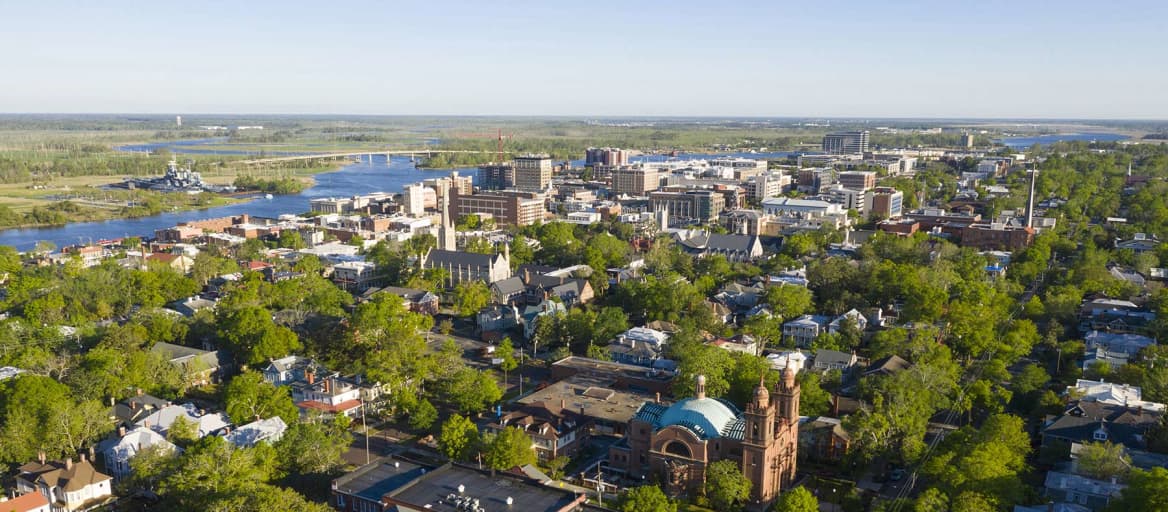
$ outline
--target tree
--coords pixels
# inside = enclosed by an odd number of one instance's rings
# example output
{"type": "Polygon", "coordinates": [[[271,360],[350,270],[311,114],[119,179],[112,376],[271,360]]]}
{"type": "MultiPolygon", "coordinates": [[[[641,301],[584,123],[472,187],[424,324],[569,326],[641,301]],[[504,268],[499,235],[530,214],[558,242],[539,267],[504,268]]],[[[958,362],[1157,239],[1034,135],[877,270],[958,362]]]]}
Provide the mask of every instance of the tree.
{"type": "Polygon", "coordinates": [[[795,318],[811,309],[813,297],[811,291],[804,287],[791,285],[783,285],[769,288],[766,293],[765,301],[774,313],[784,320],[790,320],[795,318]]]}
{"type": "Polygon", "coordinates": [[[671,501],[657,485],[644,485],[626,489],[619,498],[616,504],[616,510],[620,512],[676,512],[677,504],[671,501]]]}
{"type": "Polygon", "coordinates": [[[941,491],[935,488],[930,488],[922,492],[917,499],[913,507],[913,512],[937,512],[949,510],[949,499],[947,495],[941,491]]]}
{"type": "Polygon", "coordinates": [[[279,387],[265,381],[261,373],[254,371],[247,371],[233,378],[226,387],[224,393],[225,410],[232,422],[241,425],[260,419],[266,419],[277,415],[289,426],[299,420],[299,412],[286,387],[279,387]]]}
{"type": "Polygon", "coordinates": [[[1158,467],[1147,471],[1137,469],[1131,473],[1127,481],[1128,487],[1122,491],[1120,497],[1112,502],[1107,510],[1113,512],[1168,510],[1168,494],[1163,491],[1168,488],[1168,469],[1158,467]]]}
{"type": "Polygon", "coordinates": [[[281,230],[277,243],[278,247],[297,250],[307,247],[300,233],[294,230],[281,230]]]}
{"type": "Polygon", "coordinates": [[[477,428],[471,420],[461,415],[452,415],[442,426],[437,442],[442,453],[452,460],[467,460],[477,448],[480,441],[477,428]]]}
{"type": "Polygon", "coordinates": [[[308,421],[291,423],[281,439],[274,444],[277,460],[281,469],[294,475],[324,474],[344,465],[343,455],[352,443],[352,437],[348,429],[351,420],[343,415],[338,415],[331,419],[317,417],[308,421]]]}
{"type": "Polygon", "coordinates": [[[1115,477],[1123,477],[1131,468],[1131,458],[1126,455],[1124,446],[1120,444],[1115,444],[1108,442],[1092,442],[1083,444],[1077,456],[1076,465],[1079,472],[1098,480],[1105,480],[1115,477]]]}
{"type": "Polygon", "coordinates": [[[409,423],[410,427],[416,430],[429,430],[437,419],[438,415],[437,409],[433,406],[429,400],[421,398],[409,413],[409,423]]]}
{"type": "Polygon", "coordinates": [[[502,391],[492,374],[487,371],[480,371],[467,367],[462,367],[457,370],[448,378],[438,384],[442,395],[462,413],[472,413],[480,411],[502,398],[502,391]]]}
{"type": "Polygon", "coordinates": [[[259,364],[275,358],[283,357],[300,349],[301,345],[296,333],[287,328],[275,324],[269,311],[261,307],[252,306],[232,311],[224,309],[219,320],[219,336],[227,341],[238,359],[247,364],[259,364]]]}
{"type": "Polygon", "coordinates": [[[773,511],[776,512],[817,512],[819,508],[818,500],[805,487],[801,486],[782,494],[776,502],[773,511]]]}
{"type": "Polygon", "coordinates": [[[749,498],[752,482],[746,477],[733,460],[721,460],[708,465],[706,473],[705,493],[714,509],[724,511],[737,509],[737,504],[749,498]]]}
{"type": "Polygon", "coordinates": [[[170,426],[167,433],[167,440],[181,447],[186,447],[191,445],[199,438],[197,425],[193,422],[183,416],[179,416],[170,426]]]}
{"type": "Polygon", "coordinates": [[[488,304],[491,298],[491,291],[485,283],[478,281],[467,281],[459,284],[455,287],[454,294],[454,301],[455,307],[459,315],[465,317],[474,315],[488,304]]]}
{"type": "Polygon", "coordinates": [[[500,367],[504,372],[504,382],[506,385],[507,379],[507,373],[514,370],[519,366],[514,354],[515,350],[509,337],[505,337],[500,343],[496,350],[496,355],[501,360],[500,367]]]}
{"type": "Polygon", "coordinates": [[[1023,497],[1024,491],[1019,475],[1026,467],[1026,457],[1030,450],[1030,441],[1021,418],[1001,414],[990,416],[977,431],[967,426],[947,436],[938,453],[928,460],[924,468],[925,473],[939,483],[939,488],[951,496],[963,495],[968,492],[974,492],[994,503],[1015,503],[1023,497]]]}
{"type": "Polygon", "coordinates": [[[497,433],[488,437],[485,441],[484,461],[488,467],[497,470],[506,470],[516,467],[536,462],[536,456],[531,438],[522,430],[516,427],[508,426],[497,433]]]}
{"type": "Polygon", "coordinates": [[[370,379],[380,382],[396,393],[402,392],[420,384],[428,374],[430,362],[426,356],[426,342],[423,333],[432,328],[434,320],[429,316],[409,311],[401,297],[388,293],[381,293],[356,307],[350,317],[349,327],[353,343],[348,356],[360,361],[370,379]]]}

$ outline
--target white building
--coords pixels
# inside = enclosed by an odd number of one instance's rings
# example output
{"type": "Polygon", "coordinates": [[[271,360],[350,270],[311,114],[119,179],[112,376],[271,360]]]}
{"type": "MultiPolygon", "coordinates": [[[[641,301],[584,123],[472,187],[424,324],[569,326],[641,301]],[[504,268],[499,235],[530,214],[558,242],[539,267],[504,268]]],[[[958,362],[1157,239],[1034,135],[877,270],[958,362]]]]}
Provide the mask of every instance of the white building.
{"type": "Polygon", "coordinates": [[[818,200],[795,199],[786,197],[777,197],[763,200],[762,207],[765,214],[777,216],[789,215],[803,217],[820,217],[828,215],[844,213],[840,205],[818,200]]]}
{"type": "Polygon", "coordinates": [[[796,373],[802,371],[805,366],[808,359],[807,355],[801,351],[796,350],[768,354],[766,357],[772,368],[781,371],[789,367],[796,373]]]}
{"type": "Polygon", "coordinates": [[[231,444],[238,447],[253,447],[262,442],[273,443],[281,439],[288,427],[278,415],[271,418],[258,420],[241,426],[227,433],[224,437],[231,444]]]}
{"type": "Polygon", "coordinates": [[[122,436],[104,441],[98,445],[97,450],[102,454],[106,470],[112,473],[114,477],[120,479],[129,476],[131,469],[130,460],[141,451],[149,447],[159,446],[161,451],[173,453],[179,448],[168,441],[164,436],[145,426],[135,428],[122,436]]]}
{"type": "MultiPolygon", "coordinates": [[[[113,501],[112,478],[108,475],[98,472],[90,461],[83,456],[80,461],[75,462],[71,459],[47,462],[42,459],[37,462],[26,464],[20,467],[16,480],[18,492],[23,494],[38,493],[48,500],[51,512],[76,512],[100,509],[113,501]]],[[[0,504],[0,510],[15,510],[14,506],[0,504]]]]}
{"type": "Polygon", "coordinates": [[[197,438],[201,438],[215,433],[230,425],[230,421],[224,413],[207,413],[193,404],[188,404],[170,405],[159,410],[137,422],[135,426],[148,428],[164,436],[168,435],[169,431],[173,424],[181,418],[195,426],[197,438]]]}
{"type": "Polygon", "coordinates": [[[424,215],[427,196],[426,192],[429,191],[436,202],[436,195],[433,190],[426,187],[419,183],[413,184],[405,185],[403,189],[402,201],[407,215],[416,217],[424,215]]]}
{"type": "Polygon", "coordinates": [[[1067,391],[1073,396],[1078,396],[1081,401],[1092,401],[1112,405],[1116,405],[1158,412],[1165,412],[1165,404],[1142,400],[1142,391],[1140,387],[1123,384],[1107,383],[1108,382],[1077,379],[1075,386],[1068,386],[1067,391]]]}
{"type": "Polygon", "coordinates": [[[348,291],[363,291],[369,288],[378,281],[379,276],[377,275],[375,263],[360,261],[350,261],[337,264],[333,268],[332,280],[348,291]]]}

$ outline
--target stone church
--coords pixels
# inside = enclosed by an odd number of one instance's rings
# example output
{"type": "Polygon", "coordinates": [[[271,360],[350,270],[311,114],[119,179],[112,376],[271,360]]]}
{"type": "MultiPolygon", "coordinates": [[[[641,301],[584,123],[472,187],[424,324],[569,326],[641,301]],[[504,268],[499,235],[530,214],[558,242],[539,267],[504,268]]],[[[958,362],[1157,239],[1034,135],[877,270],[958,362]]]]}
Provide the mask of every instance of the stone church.
{"type": "Polygon", "coordinates": [[[609,466],[626,470],[628,477],[659,483],[666,493],[673,496],[700,493],[705,483],[705,472],[708,465],[719,460],[734,460],[752,483],[750,500],[754,502],[770,502],[778,496],[782,487],[792,484],[796,469],[800,389],[792,369],[786,369],[771,392],[761,380],[744,412],[740,411],[730,402],[705,396],[705,376],[696,376],[696,395],[667,406],[657,402],[643,402],[629,423],[626,438],[609,450],[609,466]]]}

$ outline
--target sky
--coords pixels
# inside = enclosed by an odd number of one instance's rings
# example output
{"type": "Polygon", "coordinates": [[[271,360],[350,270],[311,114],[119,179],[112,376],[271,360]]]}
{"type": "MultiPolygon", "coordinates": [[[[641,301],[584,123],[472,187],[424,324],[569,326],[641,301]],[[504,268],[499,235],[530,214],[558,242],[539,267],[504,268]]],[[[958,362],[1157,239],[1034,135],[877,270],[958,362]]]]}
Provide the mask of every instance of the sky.
{"type": "Polygon", "coordinates": [[[977,2],[881,0],[635,1],[461,1],[271,0],[179,2],[0,0],[0,113],[136,113],[632,116],[894,117],[1168,119],[1168,3],[1161,0],[982,0],[977,2]]]}

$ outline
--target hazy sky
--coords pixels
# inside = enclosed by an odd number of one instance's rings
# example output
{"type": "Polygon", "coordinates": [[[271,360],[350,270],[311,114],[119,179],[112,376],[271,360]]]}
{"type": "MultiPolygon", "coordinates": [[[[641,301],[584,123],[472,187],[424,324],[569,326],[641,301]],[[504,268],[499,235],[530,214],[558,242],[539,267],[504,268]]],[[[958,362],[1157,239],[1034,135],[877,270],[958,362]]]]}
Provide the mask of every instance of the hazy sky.
{"type": "Polygon", "coordinates": [[[113,1],[0,0],[0,112],[266,113],[616,115],[1168,118],[1168,4],[1165,0],[1092,2],[1077,0],[883,1],[879,0],[719,1],[428,1],[113,1]]]}

